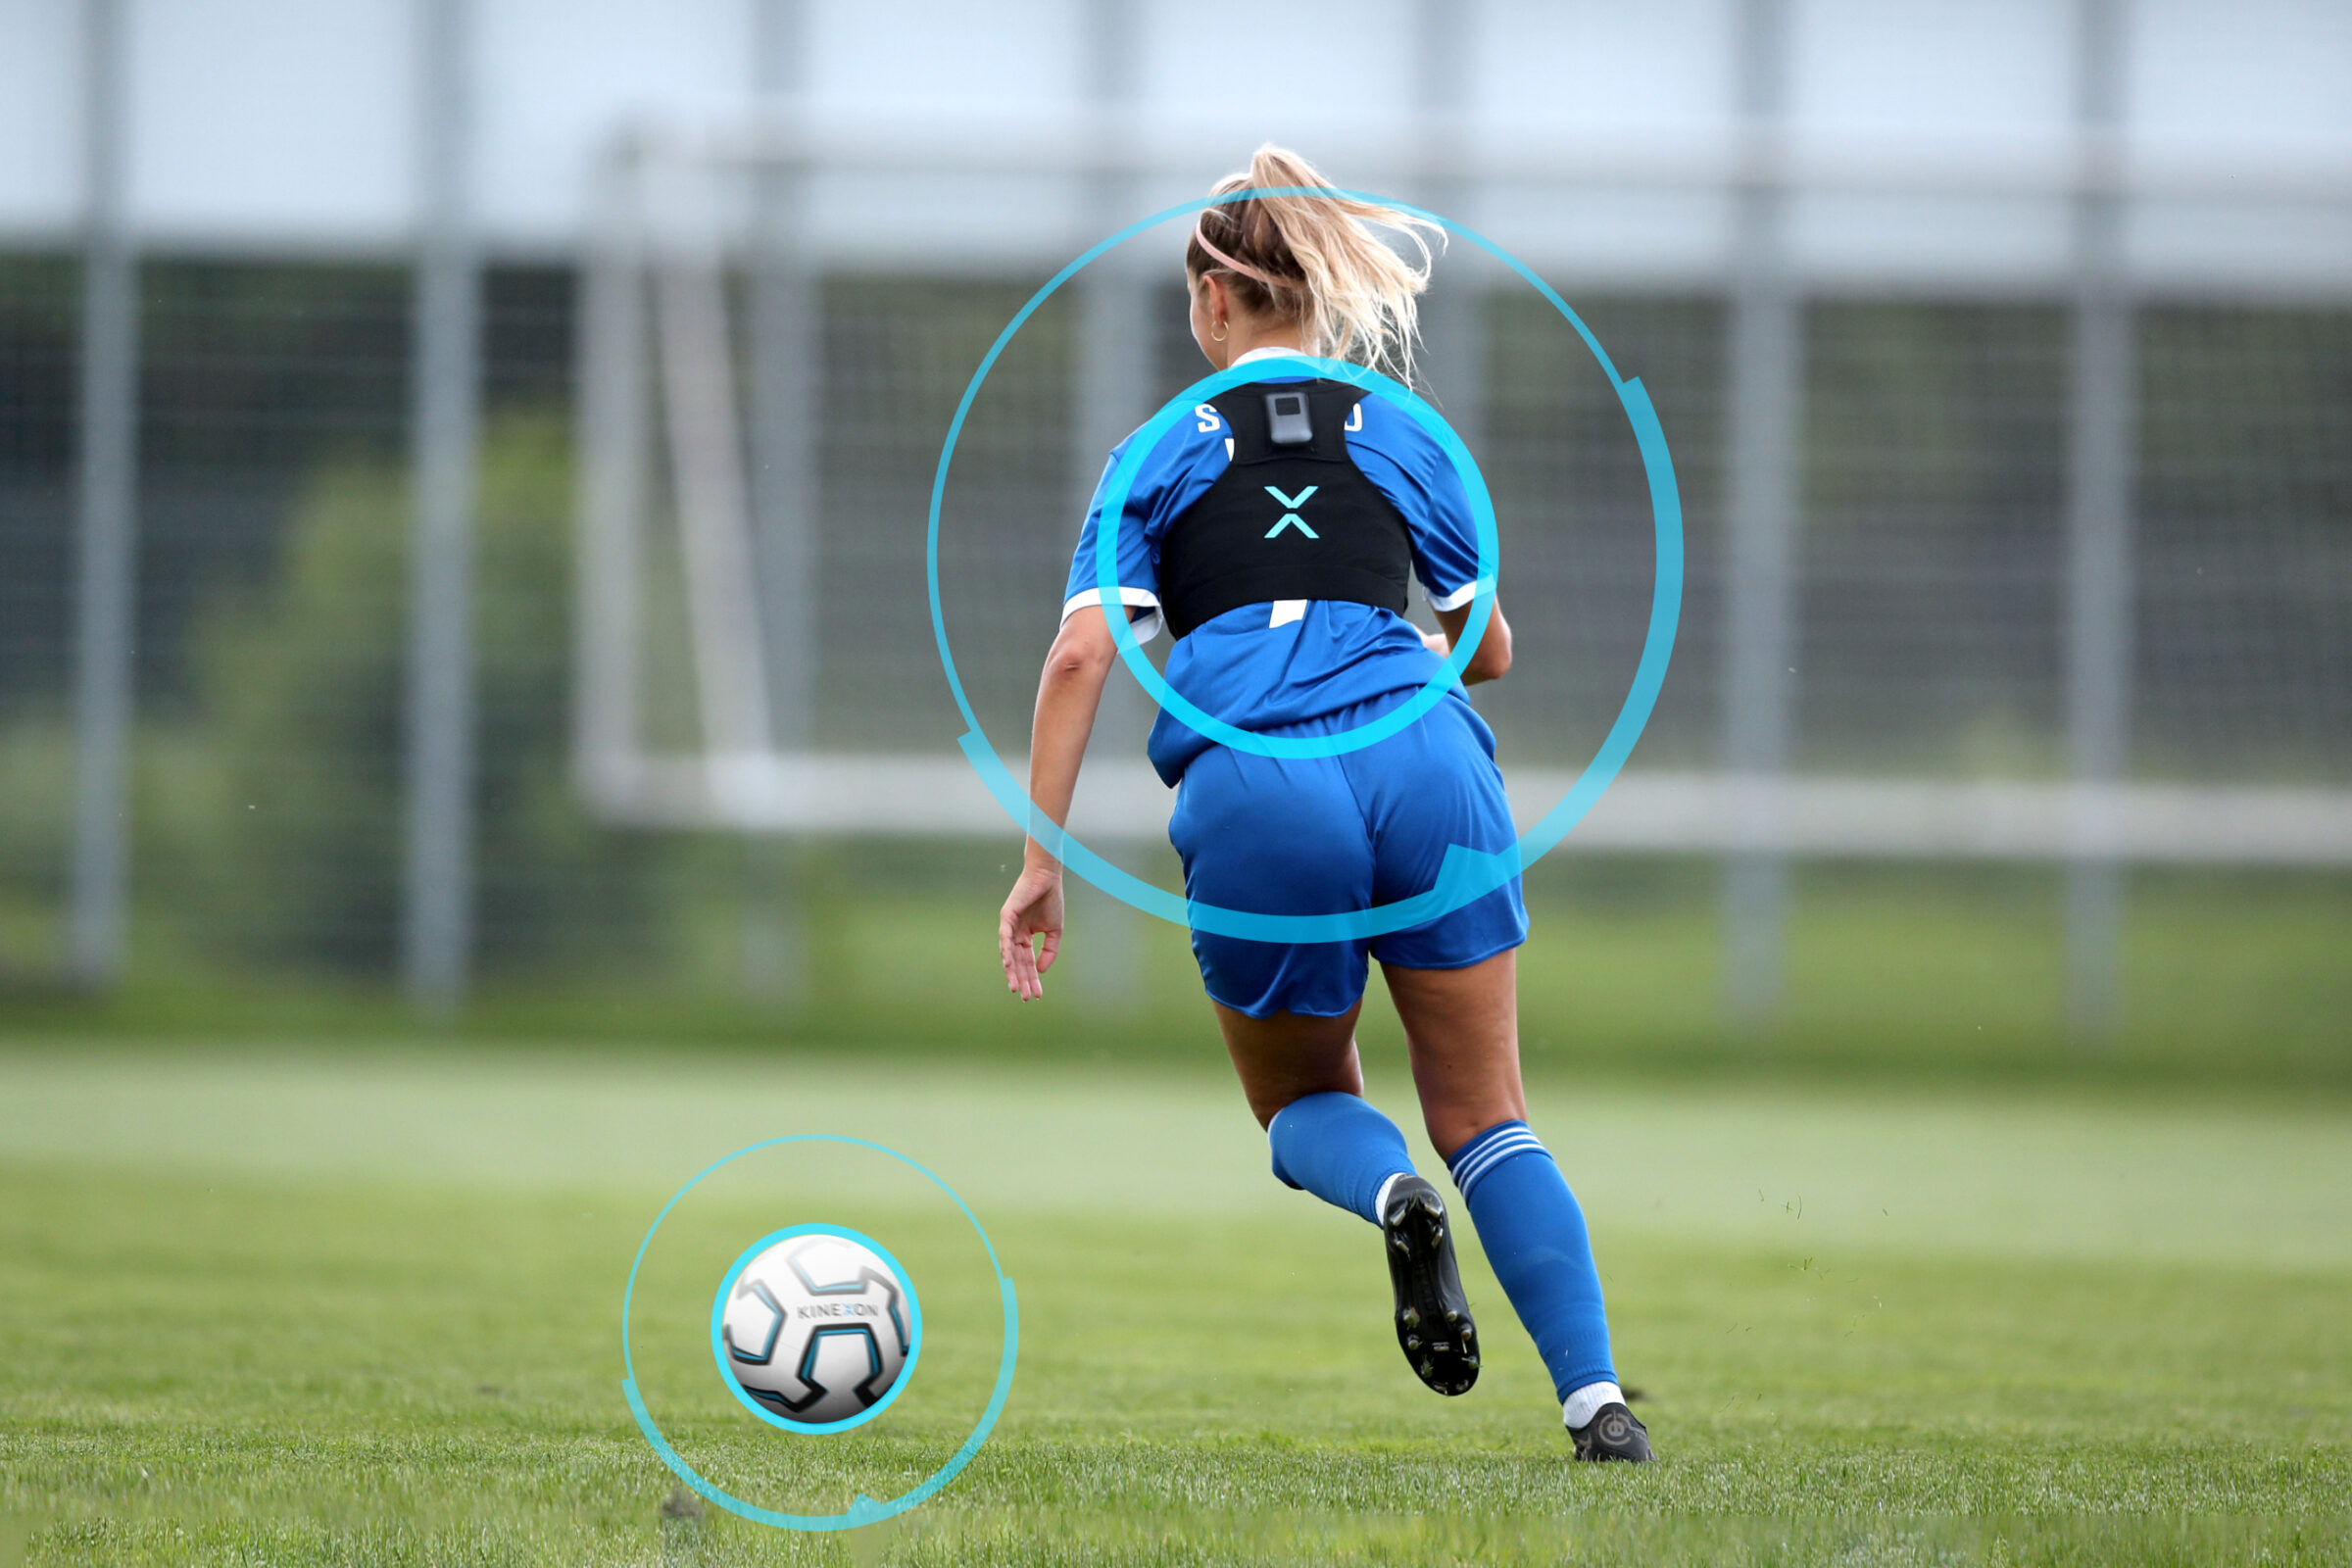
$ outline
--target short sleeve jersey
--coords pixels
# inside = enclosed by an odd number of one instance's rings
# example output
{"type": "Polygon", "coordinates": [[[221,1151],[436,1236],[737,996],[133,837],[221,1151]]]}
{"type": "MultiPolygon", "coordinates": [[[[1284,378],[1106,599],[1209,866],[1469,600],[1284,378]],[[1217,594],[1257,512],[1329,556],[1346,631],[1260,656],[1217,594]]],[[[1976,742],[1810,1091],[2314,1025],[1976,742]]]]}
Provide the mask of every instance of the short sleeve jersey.
{"type": "MultiPolygon", "coordinates": [[[[1290,601],[1239,607],[1203,622],[1176,644],[1163,674],[1171,689],[1226,723],[1253,732],[1317,718],[1359,703],[1426,686],[1441,666],[1408,620],[1386,609],[1348,601],[1290,601]]],[[[1413,416],[1382,397],[1370,394],[1357,404],[1346,426],[1348,449],[1358,469],[1396,508],[1407,527],[1415,572],[1434,607],[1448,611],[1469,602],[1477,588],[1478,551],[1470,498],[1450,459],[1413,416]]],[[[1214,408],[1204,402],[1164,435],[1137,468],[1117,531],[1117,595],[1139,641],[1150,641],[1161,628],[1158,561],[1167,531],[1228,467],[1232,434],[1214,408]]],[[[1071,564],[1061,616],[1103,602],[1098,555],[1103,491],[1134,436],[1114,450],[1100,481],[1071,564]]],[[[1210,742],[1164,710],[1154,723],[1148,750],[1156,771],[1171,787],[1210,742]]],[[[1264,377],[1269,382],[1306,379],[1291,373],[1264,377]]]]}

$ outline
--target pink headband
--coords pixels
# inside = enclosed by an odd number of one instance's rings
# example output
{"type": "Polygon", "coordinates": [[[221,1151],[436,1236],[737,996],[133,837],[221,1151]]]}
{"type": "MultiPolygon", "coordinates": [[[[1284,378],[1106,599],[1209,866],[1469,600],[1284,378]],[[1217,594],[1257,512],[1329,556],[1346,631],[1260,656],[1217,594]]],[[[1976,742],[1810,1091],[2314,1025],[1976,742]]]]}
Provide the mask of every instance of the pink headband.
{"type": "Polygon", "coordinates": [[[1200,219],[1197,220],[1194,239],[1209,257],[1228,270],[1256,281],[1270,290],[1284,286],[1273,277],[1259,270],[1244,264],[1222,252],[1206,238],[1203,228],[1205,215],[1204,211],[1200,219]]]}

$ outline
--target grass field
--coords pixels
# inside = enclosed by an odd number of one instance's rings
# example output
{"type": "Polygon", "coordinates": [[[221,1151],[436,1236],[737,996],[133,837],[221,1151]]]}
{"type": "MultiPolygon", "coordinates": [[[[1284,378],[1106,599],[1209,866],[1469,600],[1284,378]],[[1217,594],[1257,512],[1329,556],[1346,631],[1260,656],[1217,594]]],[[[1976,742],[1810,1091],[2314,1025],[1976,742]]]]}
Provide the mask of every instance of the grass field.
{"type": "MultiPolygon", "coordinates": [[[[617,1051],[466,1056],[411,1047],[267,1054],[25,1044],[0,1054],[0,1538],[39,1563],[1573,1563],[2334,1562],[2352,1554],[2352,1104],[2110,1091],[1586,1084],[1544,1074],[1532,1108],[1592,1213],[1625,1373],[1666,1459],[1650,1469],[1571,1470],[1539,1366],[1474,1253],[1465,1260],[1491,1344],[1485,1380],[1459,1401],[1427,1395],[1398,1362],[1372,1233],[1267,1177],[1263,1145],[1229,1085],[1202,1072],[942,1063],[859,1067],[860,1053],[635,1057],[617,1051]],[[1020,1296],[1020,1373],[997,1434],[954,1486],[908,1517],[844,1538],[798,1537],[683,1505],[620,1398],[619,1298],[632,1253],[665,1198],[710,1159],[760,1138],[814,1129],[881,1139],[938,1170],[979,1212],[1020,1296]]],[[[993,1280],[968,1229],[902,1169],[804,1143],[736,1162],[678,1210],[648,1252],[632,1324],[638,1381],[672,1442],[712,1479],[772,1507],[821,1513],[905,1489],[956,1448],[985,1401],[999,1345],[993,1280]],[[838,1440],[793,1440],[755,1424],[720,1393],[706,1343],[709,1291],[746,1241],[801,1218],[830,1218],[884,1238],[922,1290],[928,1339],[914,1383],[880,1422],[838,1440]]]]}
{"type": "MultiPolygon", "coordinates": [[[[2121,1020],[2111,1036],[2075,1039],[2066,1025],[2062,873],[2051,867],[1799,866],[1791,893],[1785,998],[1775,1027],[1731,1028],[1721,999],[1720,869],[1705,861],[1556,855],[1530,874],[1534,937],[1520,960],[1523,1046],[1531,1063],[1556,1071],[1709,1075],[1765,1068],[1825,1078],[2230,1086],[2257,1083],[2352,1096],[2352,874],[2136,871],[2124,931],[2121,1020]]],[[[807,910],[797,982],[747,976],[746,912],[723,900],[702,908],[686,953],[528,972],[490,972],[445,1039],[624,1044],[655,1040],[765,1052],[781,1039],[805,1049],[855,1044],[901,1057],[1198,1062],[1207,1015],[1185,933],[1073,885],[1067,964],[1041,1007],[1005,1006],[992,930],[1006,878],[1002,845],[861,846],[807,853],[796,874],[807,910]]],[[[53,867],[37,880],[38,909],[0,891],[1,1038],[287,1038],[363,1041],[417,1030],[415,1016],[383,975],[330,978],[293,968],[243,968],[186,933],[218,922],[152,910],[137,929],[128,983],[107,996],[29,982],[62,950],[53,867]]],[[[1395,1048],[1394,1017],[1376,1003],[1365,1014],[1366,1043],[1395,1048]]]]}

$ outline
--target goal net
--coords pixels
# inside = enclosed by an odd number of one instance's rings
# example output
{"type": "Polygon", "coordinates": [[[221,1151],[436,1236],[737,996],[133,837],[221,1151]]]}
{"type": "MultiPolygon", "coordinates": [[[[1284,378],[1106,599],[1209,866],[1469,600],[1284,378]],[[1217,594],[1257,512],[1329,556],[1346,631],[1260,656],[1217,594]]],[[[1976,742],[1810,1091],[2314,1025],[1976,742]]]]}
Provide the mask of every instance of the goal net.
{"type": "MultiPolygon", "coordinates": [[[[2229,447],[2165,398],[2230,382],[2210,364],[2168,383],[2162,366],[2239,339],[2197,313],[2142,311],[2138,706],[2131,721],[2166,777],[2090,785],[2065,780],[2066,302],[1809,298],[1801,313],[1805,416],[1791,424],[1800,529],[1790,595],[1794,742],[1786,774],[1734,773],[1724,760],[1725,559],[1729,305],[1707,287],[1646,292],[1619,280],[1570,297],[1662,409],[1690,528],[1684,626],[1664,698],[1632,766],[1568,842],[1569,848],[1827,856],[2352,863],[2351,564],[2315,513],[2342,493],[2343,387],[2286,387],[2277,426],[2229,447]],[[2167,484],[2187,465],[2210,516],[2167,484]]],[[[884,148],[887,170],[830,171],[788,126],[752,125],[686,136],[633,135],[607,160],[582,316],[582,532],[576,733],[581,787],[606,818],[630,824],[925,837],[1016,833],[956,748],[964,727],[942,674],[923,564],[935,463],[969,377],[1006,321],[1060,263],[1140,214],[1202,189],[1219,169],[1073,164],[1066,133],[884,148]]],[[[1522,820],[1550,808],[1607,729],[1637,660],[1653,569],[1646,489],[1609,384],[1557,318],[1461,245],[1441,261],[1426,312],[1431,393],[1478,453],[1502,519],[1503,593],[1520,644],[1512,679],[1476,695],[1495,725],[1522,820]]],[[[1203,370],[1185,331],[1176,223],[1123,245],[1060,291],[1013,338],[967,412],[939,515],[940,616],[982,730],[1021,779],[1029,710],[1086,498],[1111,444],[1203,370]]],[[[1149,700],[1116,671],[1070,826],[1084,840],[1159,839],[1170,803],[1141,758],[1149,700]]],[[[2291,338],[2352,344],[2344,311],[2316,310],[2305,326],[2248,339],[2259,358],[2291,338]]],[[[2230,361],[2248,385],[2278,366],[2230,361]]]]}

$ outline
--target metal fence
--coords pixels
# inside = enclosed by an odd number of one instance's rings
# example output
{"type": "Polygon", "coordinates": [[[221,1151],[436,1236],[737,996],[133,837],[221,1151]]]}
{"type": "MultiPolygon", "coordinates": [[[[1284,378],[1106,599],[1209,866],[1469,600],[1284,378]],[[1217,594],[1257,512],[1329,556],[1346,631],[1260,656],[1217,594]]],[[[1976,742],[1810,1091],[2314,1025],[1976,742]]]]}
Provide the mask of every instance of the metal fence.
{"type": "MultiPolygon", "coordinates": [[[[128,855],[133,970],[399,973],[408,910],[406,724],[410,709],[413,280],[403,268],[149,259],[139,265],[135,686],[128,855]]],[[[2064,309],[2053,304],[1811,300],[1799,314],[1803,369],[1788,750],[1799,770],[1945,781],[2067,776],[2068,377],[2064,309]]],[[[2130,756],[2138,778],[2238,785],[2340,785],[2352,757],[2352,313],[2306,307],[2158,305],[2136,309],[2130,756]]],[[[477,885],[468,958],[499,971],[586,969],[655,953],[655,908],[701,876],[731,889],[740,868],[687,839],[597,823],[574,792],[568,760],[576,286],[565,270],[492,269],[483,279],[479,538],[471,556],[477,885]]],[[[918,564],[931,460],[969,367],[1021,295],[1015,283],[839,274],[822,282],[813,646],[820,650],[806,745],[823,753],[945,752],[956,728],[932,649],[918,564]]],[[[1537,309],[1488,298],[1480,455],[1507,527],[1506,598],[1522,636],[1515,676],[1482,698],[1515,762],[1559,765],[1592,744],[1631,666],[1648,576],[1645,495],[1597,375],[1579,374],[1537,309]]],[[[72,953],[78,261],[72,257],[13,256],[0,323],[1,760],[8,971],[26,983],[72,953]]],[[[1082,473],[1068,436],[1078,384],[1072,302],[1010,356],[975,414],[947,525],[951,630],[991,731],[1017,737],[1065,571],[1082,473]]],[[[1728,305],[1718,298],[1584,297],[1579,303],[1616,356],[1653,387],[1676,448],[1692,552],[1684,639],[1642,762],[1705,774],[1724,769],[1728,305]]],[[[653,718],[696,745],[678,610],[653,592],[653,718]]],[[[1179,295],[1148,290],[1157,386],[1186,380],[1179,295]]]]}

